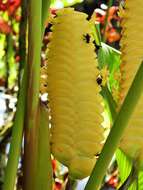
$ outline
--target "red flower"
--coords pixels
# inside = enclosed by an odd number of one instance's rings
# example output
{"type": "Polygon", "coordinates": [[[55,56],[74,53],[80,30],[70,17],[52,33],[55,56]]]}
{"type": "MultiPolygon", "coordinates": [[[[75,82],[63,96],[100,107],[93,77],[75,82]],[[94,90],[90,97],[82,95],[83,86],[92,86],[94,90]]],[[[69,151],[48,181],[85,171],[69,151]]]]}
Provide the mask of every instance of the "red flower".
{"type": "Polygon", "coordinates": [[[16,63],[18,63],[20,60],[20,56],[18,54],[15,58],[16,63]]]}
{"type": "Polygon", "coordinates": [[[9,15],[13,15],[20,5],[21,1],[22,0],[8,0],[7,4],[8,8],[8,11],[9,15]]]}
{"type": "Polygon", "coordinates": [[[7,2],[5,3],[2,2],[2,0],[0,0],[0,10],[5,11],[7,10],[9,15],[13,15],[20,5],[21,4],[21,0],[7,0],[7,2]]]}
{"type": "Polygon", "coordinates": [[[109,19],[112,19],[113,18],[118,20],[119,19],[119,15],[118,17],[117,13],[119,9],[117,6],[112,6],[111,8],[110,6],[109,13],[109,19]]]}
{"type": "Polygon", "coordinates": [[[96,17],[96,21],[102,24],[104,24],[105,19],[106,15],[106,12],[104,10],[97,8],[96,10],[95,8],[96,17]]]}
{"type": "Polygon", "coordinates": [[[7,8],[7,4],[6,3],[2,3],[2,0],[0,0],[0,9],[1,11],[5,11],[7,8]]]}
{"type": "Polygon", "coordinates": [[[62,183],[58,181],[56,181],[54,185],[54,190],[61,190],[62,188],[62,183]]]}
{"type": "Polygon", "coordinates": [[[116,176],[113,176],[109,179],[108,184],[109,185],[112,187],[116,188],[118,184],[118,180],[116,176]]]}
{"type": "Polygon", "coordinates": [[[0,86],[4,86],[6,81],[5,80],[4,78],[0,78],[0,86]]]}
{"type": "Polygon", "coordinates": [[[53,172],[55,172],[56,168],[56,159],[55,161],[53,158],[52,163],[53,172]]]}
{"type": "Polygon", "coordinates": [[[56,15],[56,11],[58,10],[54,8],[50,8],[50,10],[51,14],[56,15]]]}
{"type": "Polygon", "coordinates": [[[113,28],[107,28],[106,33],[106,37],[109,43],[112,43],[119,40],[120,38],[120,34],[113,28]]]}
{"type": "Polygon", "coordinates": [[[11,28],[8,23],[9,22],[4,21],[1,17],[0,19],[0,32],[5,34],[9,34],[11,32],[11,28]]]}

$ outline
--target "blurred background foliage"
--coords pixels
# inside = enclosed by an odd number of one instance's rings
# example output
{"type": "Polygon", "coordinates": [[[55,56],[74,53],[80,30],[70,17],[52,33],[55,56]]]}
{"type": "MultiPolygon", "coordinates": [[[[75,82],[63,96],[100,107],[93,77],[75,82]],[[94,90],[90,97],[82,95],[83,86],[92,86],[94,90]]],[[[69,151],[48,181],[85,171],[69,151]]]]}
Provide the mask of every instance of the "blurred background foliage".
{"type": "MultiPolygon", "coordinates": [[[[20,79],[19,74],[21,70],[20,60],[19,43],[20,40],[19,29],[21,18],[21,0],[0,0],[0,189],[2,189],[3,180],[4,176],[4,169],[6,165],[8,150],[9,152],[9,144],[11,136],[11,129],[15,111],[16,111],[16,105],[20,79]]],[[[107,80],[107,84],[110,91],[113,95],[115,101],[118,101],[118,95],[120,74],[119,69],[120,61],[119,42],[121,36],[120,19],[118,11],[119,11],[119,0],[114,0],[110,1],[106,0],[52,0],[50,10],[51,15],[55,15],[57,9],[70,6],[74,7],[76,10],[84,12],[88,14],[90,19],[92,17],[95,23],[96,29],[99,35],[95,37],[97,52],[98,56],[99,66],[106,78],[109,72],[110,74],[107,80]]],[[[52,162],[53,168],[54,182],[54,190],[61,190],[65,185],[67,180],[68,172],[66,168],[53,159],[52,162]]],[[[110,168],[104,181],[103,189],[115,189],[119,185],[119,181],[117,164],[113,159],[113,163],[110,168]]],[[[46,55],[47,45],[49,41],[50,32],[48,21],[47,26],[45,32],[42,49],[41,58],[41,64],[44,65],[46,61],[46,55]]],[[[19,166],[17,177],[17,189],[22,189],[22,152],[21,155],[21,160],[19,166]]],[[[86,179],[77,183],[77,189],[82,189],[82,185],[83,187],[88,179],[86,179]]],[[[104,125],[110,125],[106,118],[107,123],[104,125]]]]}

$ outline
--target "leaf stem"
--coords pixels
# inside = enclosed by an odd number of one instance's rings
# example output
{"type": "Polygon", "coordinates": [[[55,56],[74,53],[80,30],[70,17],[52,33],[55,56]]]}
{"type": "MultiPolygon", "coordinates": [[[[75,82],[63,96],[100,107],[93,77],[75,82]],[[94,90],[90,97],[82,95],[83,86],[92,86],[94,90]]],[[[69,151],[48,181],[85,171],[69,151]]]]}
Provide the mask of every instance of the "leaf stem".
{"type": "Polygon", "coordinates": [[[45,26],[49,13],[49,9],[51,1],[52,0],[42,0],[42,32],[44,35],[44,30],[45,26]]]}
{"type": "Polygon", "coordinates": [[[138,101],[140,98],[143,91],[142,85],[143,83],[143,63],[141,63],[140,67],[136,75],[131,87],[119,112],[116,118],[113,126],[106,141],[99,158],[94,168],[87,184],[85,188],[85,190],[94,190],[92,189],[98,190],[100,187],[100,185],[105,174],[108,166],[117,148],[123,133],[134,110],[138,101]]]}
{"type": "Polygon", "coordinates": [[[42,0],[37,0],[35,4],[35,0],[30,0],[29,3],[29,9],[28,30],[28,80],[27,105],[25,119],[25,134],[24,155],[24,181],[23,185],[25,190],[30,189],[34,189],[35,182],[33,181],[35,176],[34,177],[35,170],[37,143],[35,140],[37,137],[37,130],[36,125],[38,114],[39,97],[40,75],[41,52],[42,38],[42,32],[41,34],[42,28],[42,0]],[[32,154],[31,158],[28,154],[32,154]]]}
{"type": "Polygon", "coordinates": [[[39,106],[39,111],[38,118],[39,116],[39,121],[37,124],[38,131],[37,138],[38,141],[37,146],[37,158],[35,178],[35,190],[51,190],[52,188],[52,177],[53,175],[51,162],[51,158],[50,143],[49,144],[50,138],[50,131],[48,126],[49,118],[48,110],[41,104],[39,106]]]}
{"type": "Polygon", "coordinates": [[[12,137],[10,146],[10,150],[8,160],[7,166],[6,166],[4,182],[3,190],[13,190],[15,185],[16,180],[16,176],[19,159],[20,152],[22,140],[23,127],[24,121],[25,106],[26,96],[26,89],[27,79],[27,75],[26,64],[25,66],[25,70],[22,79],[21,87],[20,89],[18,101],[17,106],[17,110],[15,116],[14,122],[12,130],[12,137]]]}
{"type": "Polygon", "coordinates": [[[49,5],[50,1],[37,0],[35,4],[35,0],[30,0],[29,9],[30,7],[29,14],[29,31],[28,40],[29,44],[28,49],[28,67],[29,77],[28,75],[29,81],[28,90],[27,111],[25,120],[26,125],[25,132],[25,144],[24,149],[25,147],[24,162],[24,190],[31,189],[36,190],[40,190],[39,189],[43,190],[47,189],[48,190],[52,188],[52,179],[51,162],[51,158],[49,142],[48,125],[48,114],[47,118],[43,112],[43,108],[41,108],[39,96],[40,78],[41,54],[42,39],[44,31],[44,25],[48,12],[49,5]],[[29,154],[32,154],[32,157],[29,157],[29,154]]]}
{"type": "Polygon", "coordinates": [[[107,86],[103,87],[102,86],[102,90],[101,93],[106,100],[110,111],[111,118],[111,122],[112,124],[115,119],[117,114],[116,111],[116,106],[117,106],[114,100],[113,99],[113,98],[107,86]]]}

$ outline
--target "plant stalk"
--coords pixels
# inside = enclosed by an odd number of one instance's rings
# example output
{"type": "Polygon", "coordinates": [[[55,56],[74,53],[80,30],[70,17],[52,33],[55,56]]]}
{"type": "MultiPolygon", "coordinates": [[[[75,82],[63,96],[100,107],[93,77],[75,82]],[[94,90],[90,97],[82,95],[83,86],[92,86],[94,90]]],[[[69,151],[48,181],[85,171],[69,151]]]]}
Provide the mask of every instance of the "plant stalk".
{"type": "Polygon", "coordinates": [[[39,190],[39,189],[43,190],[47,189],[48,190],[52,189],[52,179],[51,162],[51,158],[49,142],[48,113],[46,117],[46,115],[41,107],[39,99],[40,76],[41,54],[42,39],[43,35],[45,21],[48,14],[49,2],[50,1],[38,0],[35,4],[35,0],[30,0],[29,20],[28,51],[28,63],[29,81],[28,90],[27,111],[25,120],[26,125],[25,132],[25,143],[24,166],[24,190],[32,189],[35,190],[39,190]]]}
{"type": "Polygon", "coordinates": [[[19,54],[20,58],[19,73],[20,77],[19,75],[19,81],[21,78],[21,72],[24,68],[25,63],[26,51],[26,39],[27,23],[27,14],[28,10],[27,5],[28,7],[28,3],[27,1],[29,0],[22,0],[21,5],[21,17],[20,24],[19,39],[19,54]]]}
{"type": "Polygon", "coordinates": [[[39,85],[40,78],[40,74],[41,52],[41,47],[42,43],[41,41],[42,37],[41,32],[42,26],[41,28],[42,21],[41,23],[42,17],[42,0],[37,0],[35,4],[35,0],[30,0],[29,3],[29,9],[28,30],[28,77],[29,81],[28,82],[27,103],[25,122],[25,134],[24,155],[24,180],[23,187],[24,185],[24,190],[33,189],[35,188],[33,188],[35,184],[34,177],[35,179],[36,161],[37,140],[37,131],[36,124],[38,121],[38,115],[39,93],[39,89],[40,83],[39,85]]]}
{"type": "Polygon", "coordinates": [[[111,122],[112,124],[115,119],[117,114],[116,111],[116,104],[114,100],[113,99],[112,95],[109,90],[107,86],[103,87],[102,86],[102,90],[101,93],[104,98],[107,102],[110,112],[111,118],[110,116],[111,120],[111,122]]]}
{"type": "Polygon", "coordinates": [[[52,0],[42,0],[42,33],[44,34],[45,25],[48,17],[49,15],[49,9],[51,1],[52,0]]]}
{"type": "Polygon", "coordinates": [[[35,178],[36,178],[35,183],[35,190],[51,190],[52,188],[52,177],[53,175],[51,162],[51,158],[50,143],[49,144],[50,138],[50,133],[48,123],[49,125],[49,117],[48,110],[46,110],[45,105],[44,107],[41,103],[39,106],[39,113],[38,115],[39,121],[37,124],[38,132],[37,136],[38,136],[37,154],[37,158],[35,178]]]}
{"type": "Polygon", "coordinates": [[[25,70],[22,79],[21,87],[19,92],[19,96],[17,106],[17,110],[15,116],[14,122],[12,130],[12,137],[10,146],[10,150],[8,160],[7,166],[6,166],[4,182],[3,190],[13,190],[16,182],[17,169],[18,165],[20,152],[21,148],[22,140],[23,129],[24,119],[25,108],[26,98],[26,89],[27,79],[27,75],[26,64],[25,66],[25,70]]]}

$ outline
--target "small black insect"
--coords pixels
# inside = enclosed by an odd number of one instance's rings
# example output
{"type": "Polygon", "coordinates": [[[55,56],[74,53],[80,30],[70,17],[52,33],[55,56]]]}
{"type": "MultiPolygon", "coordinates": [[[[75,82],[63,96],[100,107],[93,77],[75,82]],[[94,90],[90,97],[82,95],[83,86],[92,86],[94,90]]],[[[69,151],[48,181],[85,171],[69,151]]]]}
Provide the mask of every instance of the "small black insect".
{"type": "Polygon", "coordinates": [[[99,75],[96,80],[96,81],[98,85],[102,85],[102,83],[103,77],[100,75],[99,75]]]}
{"type": "Polygon", "coordinates": [[[49,34],[48,33],[48,32],[52,32],[51,27],[53,26],[51,25],[53,24],[49,23],[45,30],[44,36],[45,35],[49,34]]]}
{"type": "Polygon", "coordinates": [[[95,46],[95,51],[98,51],[101,47],[101,45],[97,45],[94,39],[93,43],[95,46]]]}
{"type": "Polygon", "coordinates": [[[87,35],[84,35],[84,39],[86,42],[87,43],[91,42],[90,41],[90,37],[91,38],[89,34],[85,34],[87,35]]]}

